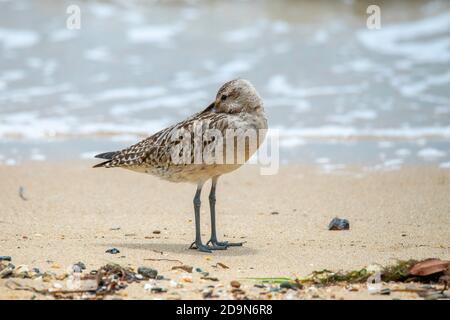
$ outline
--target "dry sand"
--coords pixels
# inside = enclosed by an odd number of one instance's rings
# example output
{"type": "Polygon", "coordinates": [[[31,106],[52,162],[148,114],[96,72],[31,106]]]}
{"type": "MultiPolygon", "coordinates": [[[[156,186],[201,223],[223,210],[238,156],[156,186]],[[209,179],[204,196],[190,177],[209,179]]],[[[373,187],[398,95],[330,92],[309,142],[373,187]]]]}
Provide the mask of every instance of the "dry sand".
{"type": "MultiPolygon", "coordinates": [[[[349,270],[366,266],[373,263],[388,264],[400,259],[437,257],[450,260],[450,171],[427,167],[406,167],[400,170],[387,172],[368,172],[359,167],[340,174],[323,174],[317,166],[283,166],[275,176],[261,176],[256,166],[247,166],[219,179],[217,198],[219,240],[248,241],[244,246],[207,254],[187,249],[194,236],[192,199],[195,189],[193,185],[168,183],[153,177],[118,169],[91,169],[92,162],[60,163],[35,163],[16,166],[0,166],[0,255],[12,256],[14,265],[24,264],[46,271],[62,272],[76,262],[83,261],[89,270],[113,261],[122,265],[155,267],[165,277],[179,280],[183,274],[170,268],[178,263],[169,261],[148,261],[144,259],[174,259],[209,272],[227,287],[230,280],[239,279],[245,288],[252,288],[254,283],[246,277],[304,276],[317,269],[349,270]],[[350,221],[350,231],[327,231],[328,222],[335,216],[346,218],[350,221]],[[120,254],[112,255],[104,252],[111,247],[119,248],[120,254]],[[20,199],[19,190],[22,185],[27,200],[20,199]],[[229,269],[215,268],[217,261],[227,265],[229,269]]],[[[193,274],[193,283],[185,283],[183,289],[169,289],[182,298],[201,298],[200,290],[210,283],[193,274]]],[[[131,286],[121,293],[129,298],[158,298],[157,294],[145,291],[142,283],[131,286]]],[[[0,280],[0,299],[30,298],[34,293],[7,289],[4,285],[7,280],[0,280]]],[[[209,212],[206,185],[202,199],[202,231],[205,242],[209,236],[209,212]]],[[[339,288],[334,298],[374,298],[363,289],[356,292],[339,288]]]]}

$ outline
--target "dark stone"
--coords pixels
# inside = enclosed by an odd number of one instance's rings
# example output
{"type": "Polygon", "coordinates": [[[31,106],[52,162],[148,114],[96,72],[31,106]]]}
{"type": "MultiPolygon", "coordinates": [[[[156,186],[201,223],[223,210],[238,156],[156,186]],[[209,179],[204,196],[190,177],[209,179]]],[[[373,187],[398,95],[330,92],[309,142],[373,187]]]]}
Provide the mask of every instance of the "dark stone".
{"type": "Polygon", "coordinates": [[[151,289],[151,292],[154,293],[163,293],[168,291],[164,288],[159,287],[155,287],[151,289]]]}
{"type": "Polygon", "coordinates": [[[349,221],[346,219],[341,219],[337,217],[335,217],[329,224],[328,229],[331,230],[349,230],[350,224],[349,226],[349,221]]]}
{"type": "Polygon", "coordinates": [[[112,254],[117,254],[121,252],[116,248],[112,248],[107,250],[104,252],[112,254]]]}
{"type": "Polygon", "coordinates": [[[137,272],[141,275],[146,279],[154,279],[157,277],[158,273],[159,272],[155,269],[154,269],[147,267],[139,267],[137,272]]]}
{"type": "Polygon", "coordinates": [[[11,256],[0,256],[0,261],[11,261],[12,260],[11,256]]]}

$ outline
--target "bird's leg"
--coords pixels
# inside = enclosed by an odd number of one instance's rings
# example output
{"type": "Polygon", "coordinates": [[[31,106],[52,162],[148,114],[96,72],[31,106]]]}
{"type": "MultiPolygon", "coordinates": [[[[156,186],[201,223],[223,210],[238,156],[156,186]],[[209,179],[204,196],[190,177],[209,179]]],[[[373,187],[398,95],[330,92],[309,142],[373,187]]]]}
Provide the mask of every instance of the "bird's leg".
{"type": "Polygon", "coordinates": [[[207,244],[211,244],[210,249],[216,250],[225,249],[230,246],[242,246],[243,243],[229,243],[228,241],[220,242],[217,240],[216,225],[215,215],[216,191],[216,187],[218,179],[218,176],[212,178],[212,182],[211,189],[209,196],[210,207],[211,219],[211,237],[207,244]]]}
{"type": "Polygon", "coordinates": [[[202,252],[207,252],[211,253],[211,251],[207,246],[203,244],[201,239],[200,224],[200,211],[201,201],[200,199],[203,183],[199,183],[193,200],[195,216],[195,220],[196,234],[195,241],[190,245],[190,249],[196,249],[202,252]]]}

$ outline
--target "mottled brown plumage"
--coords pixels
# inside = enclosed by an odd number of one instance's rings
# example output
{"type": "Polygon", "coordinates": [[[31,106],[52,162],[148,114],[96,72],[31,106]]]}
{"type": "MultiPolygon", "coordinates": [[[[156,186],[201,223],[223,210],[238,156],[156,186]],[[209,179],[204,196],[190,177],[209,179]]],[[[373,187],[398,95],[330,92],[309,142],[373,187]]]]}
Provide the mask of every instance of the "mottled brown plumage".
{"type": "MultiPolygon", "coordinates": [[[[258,130],[267,128],[267,122],[264,113],[261,100],[251,84],[244,80],[239,79],[230,81],[221,87],[217,94],[215,102],[211,104],[204,110],[190,117],[183,121],[162,130],[134,145],[120,151],[101,154],[95,157],[110,159],[95,166],[108,168],[119,167],[135,171],[148,173],[173,182],[188,182],[199,183],[219,174],[226,173],[236,169],[242,164],[194,164],[194,158],[190,164],[182,164],[174,163],[171,153],[176,145],[180,143],[180,139],[175,139],[176,133],[186,130],[185,132],[194,132],[194,125],[201,125],[203,129],[218,129],[225,138],[227,129],[251,129],[258,130]],[[225,103],[228,99],[239,103],[225,103]],[[241,94],[251,96],[242,98],[241,94]],[[252,102],[255,108],[250,107],[252,102]]],[[[206,141],[210,145],[213,141],[206,141]]]]}

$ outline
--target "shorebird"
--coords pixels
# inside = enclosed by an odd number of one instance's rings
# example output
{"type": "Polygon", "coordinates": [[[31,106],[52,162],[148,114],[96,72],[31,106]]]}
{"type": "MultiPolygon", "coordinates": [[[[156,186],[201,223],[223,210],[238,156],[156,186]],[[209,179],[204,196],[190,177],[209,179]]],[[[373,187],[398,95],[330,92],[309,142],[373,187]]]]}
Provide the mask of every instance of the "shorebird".
{"type": "Polygon", "coordinates": [[[139,172],[151,174],[172,182],[188,182],[196,184],[197,188],[193,199],[195,219],[195,240],[190,247],[203,252],[226,249],[231,246],[240,246],[244,243],[218,242],[216,228],[216,188],[219,177],[223,174],[228,173],[237,169],[250,158],[264,140],[267,127],[267,122],[261,97],[249,81],[242,79],[236,79],[226,83],[218,90],[215,100],[205,109],[180,122],[162,130],[134,145],[120,151],[108,152],[94,156],[106,160],[93,168],[103,167],[108,168],[119,167],[139,172]],[[209,197],[211,224],[211,236],[207,244],[202,243],[200,228],[200,197],[203,186],[210,178],[212,182],[209,197]],[[209,136],[200,134],[202,151],[207,147],[212,147],[213,153],[217,156],[215,161],[197,161],[191,147],[195,149],[198,136],[195,132],[199,126],[203,131],[211,130],[214,134],[209,136]],[[250,145],[248,131],[254,131],[256,135],[256,143],[252,149],[250,145]],[[244,140],[244,148],[239,148],[235,140],[244,140]],[[226,138],[229,131],[233,132],[234,136],[226,138]],[[227,150],[232,162],[226,160],[227,150]],[[240,156],[244,159],[240,162],[236,160],[240,156]],[[232,142],[232,147],[227,149],[232,142]],[[180,162],[180,157],[185,160],[180,162]],[[180,149],[184,142],[184,148],[180,149]]]}

